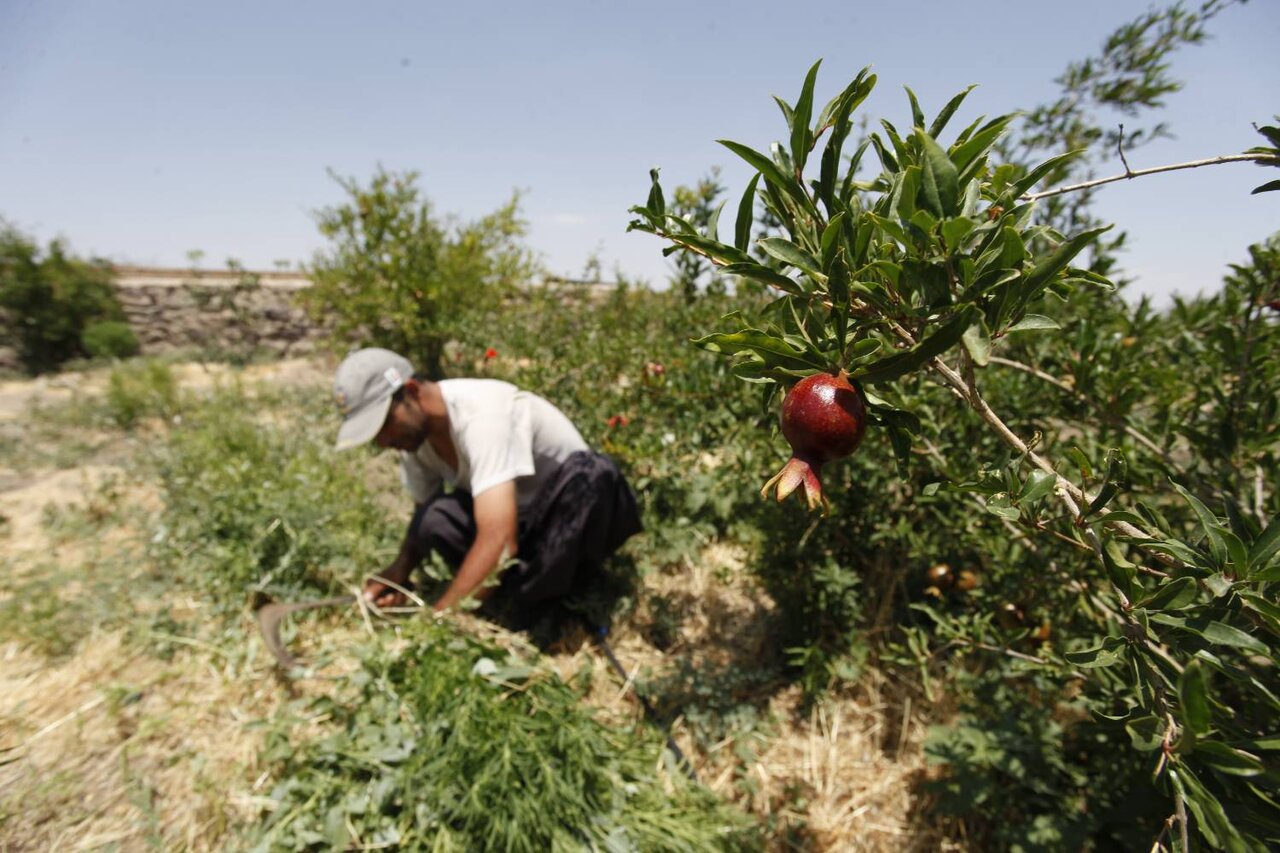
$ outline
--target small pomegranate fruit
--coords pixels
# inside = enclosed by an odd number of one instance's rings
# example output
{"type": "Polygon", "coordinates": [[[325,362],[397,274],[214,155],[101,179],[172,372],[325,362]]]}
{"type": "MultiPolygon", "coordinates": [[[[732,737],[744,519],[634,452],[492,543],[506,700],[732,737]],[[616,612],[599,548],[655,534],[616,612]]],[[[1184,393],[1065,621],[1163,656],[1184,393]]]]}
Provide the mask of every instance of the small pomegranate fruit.
{"type": "Polygon", "coordinates": [[[955,586],[961,591],[967,592],[971,591],[977,587],[979,582],[976,574],[972,571],[968,569],[964,569],[958,574],[955,586]]]}
{"type": "Polygon", "coordinates": [[[781,430],[794,454],[780,471],[764,485],[761,494],[766,497],[776,486],[776,497],[780,502],[802,485],[810,511],[822,506],[824,515],[830,506],[822,492],[819,471],[824,463],[850,455],[859,445],[866,427],[867,412],[865,398],[860,390],[843,371],[836,375],[820,373],[804,378],[788,391],[782,405],[780,417],[781,430]]]}
{"type": "Polygon", "coordinates": [[[951,567],[945,563],[940,563],[933,566],[926,572],[926,576],[931,585],[939,588],[952,586],[953,580],[951,567]]]}

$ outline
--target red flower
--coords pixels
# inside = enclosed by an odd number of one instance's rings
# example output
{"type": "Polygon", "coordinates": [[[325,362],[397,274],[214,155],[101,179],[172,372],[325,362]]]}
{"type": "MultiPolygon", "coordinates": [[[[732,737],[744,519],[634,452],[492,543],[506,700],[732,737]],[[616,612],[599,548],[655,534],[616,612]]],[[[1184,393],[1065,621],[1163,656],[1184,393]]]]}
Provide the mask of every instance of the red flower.
{"type": "Polygon", "coordinates": [[[610,428],[614,428],[622,426],[626,426],[630,423],[630,419],[625,415],[613,415],[607,421],[607,426],[610,428]]]}
{"type": "Polygon", "coordinates": [[[494,359],[498,357],[498,353],[496,349],[491,347],[485,350],[484,357],[487,360],[494,359]]]}

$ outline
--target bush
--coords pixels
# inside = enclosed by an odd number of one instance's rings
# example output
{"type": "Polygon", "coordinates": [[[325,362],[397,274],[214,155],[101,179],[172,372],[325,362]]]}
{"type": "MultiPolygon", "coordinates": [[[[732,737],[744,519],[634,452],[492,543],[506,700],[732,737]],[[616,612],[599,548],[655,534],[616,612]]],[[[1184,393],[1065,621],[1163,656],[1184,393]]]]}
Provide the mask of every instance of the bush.
{"type": "Polygon", "coordinates": [[[113,422],[124,428],[130,428],[146,417],[170,418],[179,411],[178,388],[172,372],[166,364],[153,360],[143,360],[120,365],[113,369],[109,377],[106,401],[108,415],[113,422]]]}
{"type": "Polygon", "coordinates": [[[122,321],[123,312],[111,284],[111,271],[105,262],[80,260],[68,255],[62,243],[54,240],[43,254],[36,244],[12,228],[0,223],[0,307],[8,316],[21,363],[30,374],[50,372],[69,359],[90,354],[81,335],[95,321],[122,321]]]}
{"type": "Polygon", "coordinates": [[[136,355],[140,349],[139,341],[128,323],[114,320],[90,322],[81,333],[81,345],[86,354],[92,358],[121,359],[136,355]]]}

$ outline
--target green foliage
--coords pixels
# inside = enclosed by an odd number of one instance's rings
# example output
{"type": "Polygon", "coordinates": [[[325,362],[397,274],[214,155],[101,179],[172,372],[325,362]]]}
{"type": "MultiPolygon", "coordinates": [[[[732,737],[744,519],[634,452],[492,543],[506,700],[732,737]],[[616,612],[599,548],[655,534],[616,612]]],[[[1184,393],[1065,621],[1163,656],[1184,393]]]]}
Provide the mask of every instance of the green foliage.
{"type": "Polygon", "coordinates": [[[145,359],[125,363],[113,368],[109,377],[106,398],[106,412],[111,421],[122,428],[131,429],[142,419],[152,417],[167,419],[177,414],[180,405],[178,387],[172,372],[167,364],[153,359],[145,359]]]}
{"type": "Polygon", "coordinates": [[[441,376],[445,343],[451,340],[474,340],[477,333],[490,326],[502,301],[519,285],[526,283],[535,268],[531,253],[520,242],[526,226],[519,216],[518,195],[494,212],[468,224],[437,216],[419,190],[416,173],[395,173],[379,170],[367,185],[334,175],[348,197],[347,202],[317,212],[318,227],[331,244],[317,254],[308,270],[313,283],[301,296],[311,316],[329,327],[335,347],[344,350],[355,344],[383,346],[404,354],[429,376],[441,376]]]}
{"type": "Polygon", "coordinates": [[[123,359],[137,354],[141,346],[128,323],[114,320],[93,321],[87,325],[81,334],[81,343],[85,352],[90,358],[107,359],[123,359]]]}
{"type": "Polygon", "coordinates": [[[767,405],[778,387],[820,370],[847,372],[866,386],[875,430],[854,460],[825,469],[823,478],[840,523],[809,523],[761,509],[756,516],[765,558],[757,570],[788,613],[798,659],[807,673],[838,679],[842,661],[856,660],[859,635],[882,634],[882,659],[914,668],[930,696],[940,680],[968,711],[959,727],[935,736],[951,804],[1003,845],[1076,849],[1084,838],[1116,840],[1107,823],[1108,794],[1091,794],[1098,781],[1155,779],[1160,798],[1136,818],[1145,822],[1140,838],[1162,837],[1174,823],[1216,848],[1263,849],[1280,837],[1272,790],[1275,713],[1280,710],[1280,625],[1273,584],[1280,579],[1280,523],[1274,482],[1276,395],[1280,394],[1269,293],[1274,290],[1274,254],[1257,246],[1219,296],[1180,305],[1161,317],[1144,304],[1130,308],[1096,270],[1074,265],[1105,229],[1060,234],[1026,196],[1074,154],[1026,167],[1000,162],[996,144],[1014,116],[978,119],[952,138],[942,139],[966,93],[955,96],[931,121],[909,91],[912,130],[884,121],[869,141],[881,163],[871,181],[855,178],[860,153],[844,154],[853,112],[875,83],[864,71],[813,117],[816,64],[794,106],[783,103],[789,140],[767,154],[734,141],[723,144],[759,171],[740,204],[748,212],[757,193],[783,231],[756,241],[770,266],[748,254],[750,220],[725,244],[653,203],[663,197],[656,177],[631,226],[761,284],[778,296],[762,310],[751,305],[696,341],[749,383],[764,384],[767,405]],[[1068,693],[1085,716],[1071,727],[1070,743],[1104,743],[1101,763],[1090,750],[1068,749],[1049,721],[1068,693]],[[980,699],[1016,667],[1040,682],[1037,690],[1004,693],[1005,708],[980,699]],[[944,561],[981,580],[965,587],[926,585],[923,570],[944,561]],[[979,806],[1014,783],[1019,792],[1007,816],[979,806]],[[816,178],[805,180],[806,162],[821,162],[816,178]]]}
{"type": "Polygon", "coordinates": [[[180,427],[172,431],[154,459],[165,495],[165,508],[151,543],[154,558],[164,574],[179,577],[207,594],[223,612],[237,612],[258,592],[292,598],[311,593],[329,593],[359,581],[361,572],[384,563],[395,548],[397,532],[352,464],[337,464],[332,449],[332,414],[318,394],[309,408],[288,407],[281,424],[260,423],[254,412],[265,401],[249,399],[241,388],[229,388],[199,406],[185,407],[180,427]]]}
{"type": "Polygon", "coordinates": [[[419,622],[406,624],[401,649],[375,649],[362,660],[362,668],[338,687],[337,697],[312,703],[331,720],[330,732],[320,739],[291,740],[287,726],[275,729],[265,755],[280,781],[270,796],[277,804],[263,823],[257,849],[334,849],[356,844],[388,844],[404,850],[613,850],[685,851],[751,849],[746,821],[672,768],[655,776],[661,738],[649,728],[626,734],[604,727],[586,710],[577,691],[551,673],[442,625],[419,622]]]}
{"type": "Polygon", "coordinates": [[[6,315],[5,324],[10,327],[24,368],[32,374],[50,372],[70,358],[94,354],[88,347],[104,343],[120,344],[124,340],[118,329],[98,329],[87,341],[81,337],[97,323],[123,321],[123,313],[111,284],[111,269],[103,262],[81,260],[69,255],[61,242],[54,240],[43,253],[35,243],[0,221],[0,311],[6,315]]]}

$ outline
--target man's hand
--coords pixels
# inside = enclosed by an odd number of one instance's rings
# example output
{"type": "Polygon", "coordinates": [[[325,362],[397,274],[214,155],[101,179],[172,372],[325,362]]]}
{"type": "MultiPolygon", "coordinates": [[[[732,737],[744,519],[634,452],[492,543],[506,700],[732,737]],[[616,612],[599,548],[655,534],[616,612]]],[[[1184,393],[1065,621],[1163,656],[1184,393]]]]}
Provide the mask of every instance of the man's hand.
{"type": "Polygon", "coordinates": [[[405,606],[408,596],[385,581],[390,581],[399,587],[408,588],[408,582],[409,570],[400,568],[394,564],[377,576],[368,578],[365,582],[363,592],[365,600],[379,608],[392,608],[405,606]]]}

